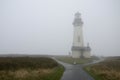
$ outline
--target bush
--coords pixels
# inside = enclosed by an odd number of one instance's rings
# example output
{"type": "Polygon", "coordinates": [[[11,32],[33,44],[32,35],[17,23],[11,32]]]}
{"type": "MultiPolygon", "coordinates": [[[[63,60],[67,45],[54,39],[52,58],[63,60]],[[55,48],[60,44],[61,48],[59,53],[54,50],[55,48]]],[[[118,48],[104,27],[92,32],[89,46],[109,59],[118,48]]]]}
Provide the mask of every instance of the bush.
{"type": "Polygon", "coordinates": [[[61,77],[64,71],[64,68],[55,61],[53,59],[49,58],[41,57],[37,58],[25,57],[16,57],[12,58],[8,57],[10,58],[0,58],[0,80],[60,80],[61,77]]]}
{"type": "Polygon", "coordinates": [[[57,62],[53,60],[50,58],[41,57],[39,58],[23,57],[8,58],[4,57],[6,58],[0,58],[0,70],[14,70],[22,68],[26,68],[24,69],[28,68],[30,69],[39,68],[53,68],[57,66],[58,66],[57,62]]]}

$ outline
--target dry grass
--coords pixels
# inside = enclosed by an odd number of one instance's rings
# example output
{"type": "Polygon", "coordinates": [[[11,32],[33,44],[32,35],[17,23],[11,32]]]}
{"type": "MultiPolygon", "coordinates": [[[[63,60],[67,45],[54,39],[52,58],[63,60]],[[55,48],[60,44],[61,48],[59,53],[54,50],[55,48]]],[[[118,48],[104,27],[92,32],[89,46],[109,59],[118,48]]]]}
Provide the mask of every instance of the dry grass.
{"type": "Polygon", "coordinates": [[[7,58],[0,58],[0,80],[59,80],[62,75],[62,74],[64,70],[64,68],[55,61],[53,59],[49,58],[41,57],[37,58],[21,57],[9,58],[5,57],[7,58]]]}
{"type": "Polygon", "coordinates": [[[16,78],[26,78],[24,77],[28,76],[29,72],[28,74],[28,71],[24,70],[18,70],[16,71],[12,72],[14,71],[10,71],[9,70],[8,75],[12,75],[16,78]]]}
{"type": "Polygon", "coordinates": [[[120,80],[120,59],[111,59],[113,60],[109,59],[111,60],[107,60],[97,64],[87,67],[86,68],[87,71],[91,73],[89,74],[92,74],[94,78],[95,76],[96,80],[120,80]]]}
{"type": "Polygon", "coordinates": [[[11,71],[7,71],[9,72],[4,71],[0,71],[0,75],[1,74],[0,76],[3,76],[3,77],[6,76],[12,76],[17,79],[18,78],[22,78],[20,79],[25,78],[26,78],[30,76],[39,77],[43,77],[47,75],[48,75],[54,71],[53,69],[43,69],[31,70],[23,69],[19,69],[21,70],[11,71]]]}

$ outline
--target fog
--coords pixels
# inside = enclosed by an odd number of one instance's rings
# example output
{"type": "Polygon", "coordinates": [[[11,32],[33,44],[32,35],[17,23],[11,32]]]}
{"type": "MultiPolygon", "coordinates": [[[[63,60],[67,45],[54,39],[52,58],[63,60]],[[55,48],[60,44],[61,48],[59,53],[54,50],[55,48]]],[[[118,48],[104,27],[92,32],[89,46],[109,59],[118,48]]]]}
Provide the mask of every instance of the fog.
{"type": "Polygon", "coordinates": [[[90,46],[92,50],[91,53],[92,55],[107,56],[120,56],[120,0],[0,0],[0,54],[37,54],[64,55],[68,55],[69,52],[71,52],[72,43],[73,39],[73,27],[72,23],[74,19],[74,14],[79,11],[81,14],[82,19],[84,23],[83,28],[84,39],[84,43],[85,45],[89,42],[90,46]]]}

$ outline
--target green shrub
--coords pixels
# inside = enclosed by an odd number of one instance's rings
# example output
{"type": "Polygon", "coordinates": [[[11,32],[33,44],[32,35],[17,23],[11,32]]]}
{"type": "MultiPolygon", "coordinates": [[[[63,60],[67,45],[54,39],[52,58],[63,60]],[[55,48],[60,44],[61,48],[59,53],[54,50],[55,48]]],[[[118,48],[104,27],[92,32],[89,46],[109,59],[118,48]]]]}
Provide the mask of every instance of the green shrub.
{"type": "Polygon", "coordinates": [[[58,66],[57,62],[53,60],[50,58],[44,58],[46,57],[42,58],[44,57],[37,58],[23,57],[8,58],[4,57],[6,58],[0,58],[0,70],[14,70],[22,68],[28,68],[32,69],[37,68],[52,68],[58,66]]]}
{"type": "Polygon", "coordinates": [[[34,58],[28,57],[16,57],[12,58],[0,58],[0,80],[60,80],[61,77],[64,71],[64,68],[55,61],[53,59],[45,57],[34,58]]]}

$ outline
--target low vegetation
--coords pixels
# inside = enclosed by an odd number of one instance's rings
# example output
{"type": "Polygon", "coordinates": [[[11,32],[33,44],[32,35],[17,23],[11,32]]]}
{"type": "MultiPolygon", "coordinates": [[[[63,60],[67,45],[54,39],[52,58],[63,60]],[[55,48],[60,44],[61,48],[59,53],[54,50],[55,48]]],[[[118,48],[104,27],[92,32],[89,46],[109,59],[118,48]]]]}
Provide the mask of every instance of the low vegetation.
{"type": "Polygon", "coordinates": [[[109,58],[106,60],[102,62],[92,65],[85,67],[85,69],[88,73],[92,74],[90,75],[92,76],[96,79],[94,80],[120,80],[120,57],[116,57],[118,58],[109,58]]]}
{"type": "Polygon", "coordinates": [[[75,59],[71,57],[67,56],[58,56],[55,58],[61,61],[66,63],[73,64],[75,61],[77,65],[78,64],[82,64],[90,62],[94,61],[93,60],[93,58],[91,58],[85,59],[87,58],[81,59],[82,58],[75,59]]]}
{"type": "Polygon", "coordinates": [[[19,57],[9,58],[11,57],[7,58],[9,57],[3,58],[1,56],[0,61],[0,80],[60,80],[60,79],[63,73],[64,69],[64,68],[55,61],[53,59],[49,58],[42,57],[38,58],[23,57],[19,57]]]}

